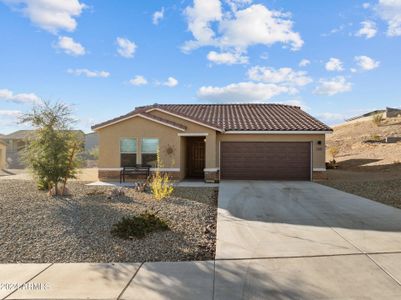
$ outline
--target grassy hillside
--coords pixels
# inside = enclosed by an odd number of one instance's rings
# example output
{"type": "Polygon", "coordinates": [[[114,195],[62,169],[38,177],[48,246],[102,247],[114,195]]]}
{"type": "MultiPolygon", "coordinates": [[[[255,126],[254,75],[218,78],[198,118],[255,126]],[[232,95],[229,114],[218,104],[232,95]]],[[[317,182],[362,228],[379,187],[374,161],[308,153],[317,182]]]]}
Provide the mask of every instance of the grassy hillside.
{"type": "MultiPolygon", "coordinates": [[[[389,136],[401,136],[401,118],[390,118],[382,121],[382,123],[378,126],[370,119],[358,122],[345,123],[334,127],[334,133],[327,136],[327,149],[334,146],[339,150],[337,160],[341,169],[358,169],[363,168],[380,169],[401,162],[401,143],[392,144],[367,142],[367,141],[384,139],[389,136]]],[[[331,156],[327,152],[327,159],[330,160],[331,156]]]]}

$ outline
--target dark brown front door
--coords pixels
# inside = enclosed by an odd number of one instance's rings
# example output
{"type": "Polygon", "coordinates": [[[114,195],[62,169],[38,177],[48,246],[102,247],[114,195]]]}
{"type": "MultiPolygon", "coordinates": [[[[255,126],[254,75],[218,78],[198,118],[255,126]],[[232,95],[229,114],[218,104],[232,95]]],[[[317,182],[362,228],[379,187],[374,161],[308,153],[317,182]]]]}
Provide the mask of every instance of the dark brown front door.
{"type": "Polygon", "coordinates": [[[309,142],[221,142],[221,179],[248,180],[310,180],[311,174],[311,147],[309,142]]]}
{"type": "Polygon", "coordinates": [[[191,178],[204,178],[205,158],[205,144],[204,137],[188,137],[187,140],[187,168],[186,177],[191,178]]]}

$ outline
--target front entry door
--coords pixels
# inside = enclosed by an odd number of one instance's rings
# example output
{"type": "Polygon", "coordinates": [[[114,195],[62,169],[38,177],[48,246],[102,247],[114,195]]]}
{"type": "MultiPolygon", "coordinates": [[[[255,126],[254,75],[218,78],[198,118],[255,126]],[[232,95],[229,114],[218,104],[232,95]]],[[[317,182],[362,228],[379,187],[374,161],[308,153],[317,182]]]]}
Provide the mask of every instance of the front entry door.
{"type": "Polygon", "coordinates": [[[187,172],[186,176],[189,178],[204,178],[205,158],[205,144],[204,137],[198,137],[194,138],[192,137],[187,139],[187,172]]]}

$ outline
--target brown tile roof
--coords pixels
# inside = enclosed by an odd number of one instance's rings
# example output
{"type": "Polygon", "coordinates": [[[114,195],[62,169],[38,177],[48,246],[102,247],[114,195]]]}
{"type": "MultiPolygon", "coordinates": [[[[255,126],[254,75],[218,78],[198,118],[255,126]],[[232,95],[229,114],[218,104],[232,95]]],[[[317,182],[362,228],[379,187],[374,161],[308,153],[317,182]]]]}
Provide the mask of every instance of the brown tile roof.
{"type": "Polygon", "coordinates": [[[124,119],[132,117],[136,115],[142,116],[146,118],[152,119],[156,121],[164,123],[180,128],[184,130],[186,129],[186,126],[171,121],[154,115],[152,115],[146,112],[146,110],[139,108],[138,108],[129,113],[115,118],[95,125],[90,128],[95,129],[105,126],[119,121],[124,119]]]}
{"type": "Polygon", "coordinates": [[[321,122],[300,109],[299,107],[279,104],[153,104],[155,105],[141,107],[137,108],[133,111],[123,116],[93,126],[92,129],[98,128],[142,112],[146,112],[153,109],[157,109],[189,119],[217,129],[221,131],[331,131],[331,128],[321,122]]]}

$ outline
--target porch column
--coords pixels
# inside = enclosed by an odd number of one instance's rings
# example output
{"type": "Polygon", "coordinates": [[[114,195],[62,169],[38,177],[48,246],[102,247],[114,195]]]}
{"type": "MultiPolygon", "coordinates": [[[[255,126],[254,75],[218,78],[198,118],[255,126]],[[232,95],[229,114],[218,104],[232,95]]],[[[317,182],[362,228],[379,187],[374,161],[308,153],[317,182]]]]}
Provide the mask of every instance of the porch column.
{"type": "Polygon", "coordinates": [[[215,132],[211,133],[206,136],[206,142],[205,149],[206,147],[205,164],[205,172],[204,170],[205,177],[205,181],[208,182],[218,182],[219,178],[219,172],[217,168],[216,155],[216,148],[217,150],[216,141],[216,136],[215,132]]]}

